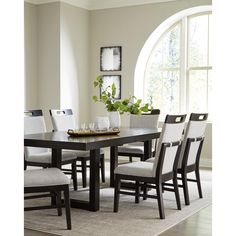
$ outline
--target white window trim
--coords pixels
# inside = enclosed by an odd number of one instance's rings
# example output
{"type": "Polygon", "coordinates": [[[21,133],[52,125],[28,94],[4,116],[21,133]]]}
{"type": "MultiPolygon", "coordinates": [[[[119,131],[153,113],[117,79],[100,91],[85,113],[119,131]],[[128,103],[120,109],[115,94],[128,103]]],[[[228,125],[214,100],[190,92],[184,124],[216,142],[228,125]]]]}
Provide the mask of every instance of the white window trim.
{"type": "MultiPolygon", "coordinates": [[[[163,22],[154,30],[145,43],[140,53],[136,64],[134,76],[134,95],[139,98],[143,98],[144,79],[146,65],[148,61],[150,55],[157,42],[162,35],[163,35],[166,30],[179,21],[188,16],[194,14],[212,11],[212,6],[197,6],[199,7],[195,7],[187,9],[186,9],[175,14],[170,17],[163,22]],[[141,88],[140,84],[143,84],[141,88]]],[[[184,110],[186,105],[184,104],[180,104],[180,111],[184,110]]],[[[181,84],[181,89],[186,89],[186,84],[181,84]]],[[[186,76],[184,72],[180,72],[181,77],[182,76],[186,76]]],[[[182,61],[187,65],[186,60],[186,58],[182,61]]],[[[181,99],[182,102],[186,99],[181,99]]],[[[185,53],[181,55],[186,55],[185,53]]],[[[186,93],[182,93],[180,94],[184,94],[186,93]]],[[[180,47],[183,48],[185,47],[180,47]]],[[[185,95],[180,95],[183,96],[185,95]]]]}

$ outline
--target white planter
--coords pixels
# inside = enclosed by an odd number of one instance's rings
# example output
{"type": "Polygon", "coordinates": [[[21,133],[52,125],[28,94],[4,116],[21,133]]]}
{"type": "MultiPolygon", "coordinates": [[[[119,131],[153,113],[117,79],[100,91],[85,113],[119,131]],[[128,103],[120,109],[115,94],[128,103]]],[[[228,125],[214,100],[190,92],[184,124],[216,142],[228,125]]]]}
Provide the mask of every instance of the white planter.
{"type": "Polygon", "coordinates": [[[121,121],[120,117],[120,113],[117,111],[112,111],[114,112],[110,112],[108,113],[110,124],[110,128],[120,128],[121,121]]]}

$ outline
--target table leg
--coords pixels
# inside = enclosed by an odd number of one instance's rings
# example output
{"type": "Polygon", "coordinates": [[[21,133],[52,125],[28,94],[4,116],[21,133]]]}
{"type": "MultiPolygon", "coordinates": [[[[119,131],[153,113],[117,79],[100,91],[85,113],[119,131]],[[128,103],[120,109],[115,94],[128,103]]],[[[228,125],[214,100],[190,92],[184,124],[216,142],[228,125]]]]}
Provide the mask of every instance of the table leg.
{"type": "Polygon", "coordinates": [[[55,167],[61,169],[61,163],[62,155],[62,151],[63,150],[59,149],[52,148],[52,167],[55,167]]]}
{"type": "MultiPolygon", "coordinates": [[[[59,149],[52,148],[52,167],[55,167],[61,169],[61,163],[62,155],[62,151],[63,150],[59,149]]],[[[53,196],[51,198],[51,203],[52,205],[56,205],[56,198],[57,197],[53,196]]]]}
{"type": "Polygon", "coordinates": [[[116,146],[111,146],[110,149],[110,187],[114,187],[114,170],[118,165],[118,147],[116,146]]]}
{"type": "Polygon", "coordinates": [[[99,201],[100,196],[99,191],[100,184],[99,171],[100,150],[101,149],[97,149],[95,150],[91,150],[90,153],[90,183],[89,196],[89,200],[90,210],[93,211],[98,211],[99,209],[99,205],[100,199],[99,201]]]}
{"type": "Polygon", "coordinates": [[[152,157],[152,140],[148,140],[144,142],[144,160],[141,161],[144,161],[152,157]]]}

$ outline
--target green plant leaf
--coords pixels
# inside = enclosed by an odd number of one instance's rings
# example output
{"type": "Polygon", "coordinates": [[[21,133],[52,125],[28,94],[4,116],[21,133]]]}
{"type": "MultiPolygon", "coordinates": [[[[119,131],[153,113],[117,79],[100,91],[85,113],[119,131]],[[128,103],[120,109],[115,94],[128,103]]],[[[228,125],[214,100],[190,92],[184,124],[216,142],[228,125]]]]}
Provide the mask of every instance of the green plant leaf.
{"type": "Polygon", "coordinates": [[[115,83],[112,83],[112,97],[115,97],[116,92],[116,88],[115,83]]]}
{"type": "Polygon", "coordinates": [[[92,98],[96,103],[98,100],[97,96],[93,96],[92,98]]]}

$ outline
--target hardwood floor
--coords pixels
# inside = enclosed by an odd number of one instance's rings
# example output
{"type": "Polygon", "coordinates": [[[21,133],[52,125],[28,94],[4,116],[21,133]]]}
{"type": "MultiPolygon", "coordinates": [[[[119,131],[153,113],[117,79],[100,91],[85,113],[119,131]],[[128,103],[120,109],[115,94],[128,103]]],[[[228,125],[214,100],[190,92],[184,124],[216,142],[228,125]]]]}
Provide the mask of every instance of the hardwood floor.
{"type": "Polygon", "coordinates": [[[203,209],[192,216],[183,221],[161,234],[159,235],[162,236],[180,236],[178,235],[185,236],[211,236],[212,234],[212,205],[208,207],[203,209]]]}
{"type": "MultiPolygon", "coordinates": [[[[211,236],[212,234],[212,206],[203,209],[190,217],[171,228],[160,235],[161,236],[180,236],[178,235],[185,236],[211,236]]],[[[27,229],[26,228],[24,232],[25,232],[24,236],[55,236],[55,234],[49,234],[27,229]]]]}

